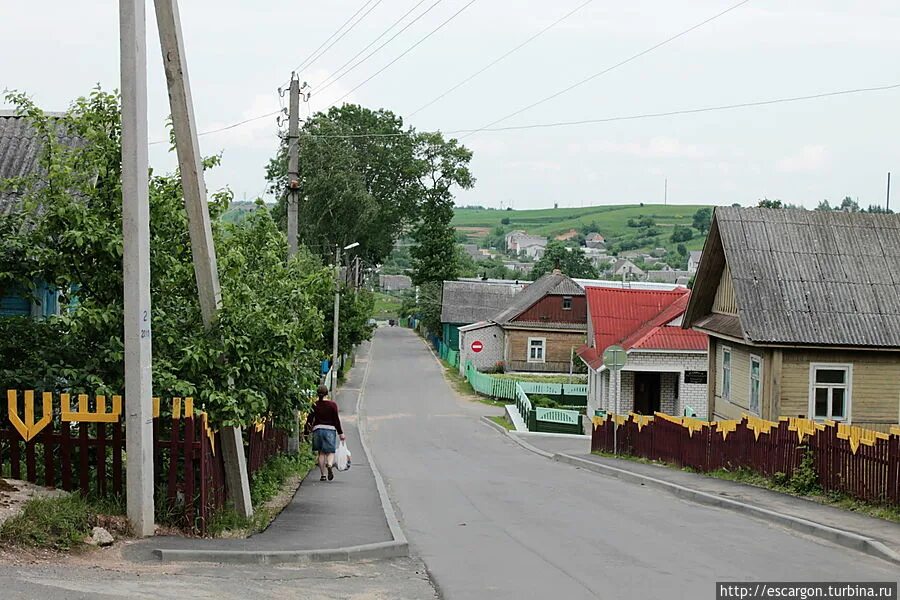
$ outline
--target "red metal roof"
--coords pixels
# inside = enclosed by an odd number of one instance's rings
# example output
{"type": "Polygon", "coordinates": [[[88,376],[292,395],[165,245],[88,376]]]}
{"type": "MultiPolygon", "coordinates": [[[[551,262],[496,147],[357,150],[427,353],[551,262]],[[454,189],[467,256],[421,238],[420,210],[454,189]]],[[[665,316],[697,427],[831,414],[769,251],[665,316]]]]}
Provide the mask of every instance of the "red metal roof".
{"type": "Polygon", "coordinates": [[[662,290],[646,290],[588,287],[586,291],[588,310],[595,335],[590,347],[586,346],[579,350],[579,355],[595,369],[602,365],[602,352],[610,345],[619,344],[626,349],[655,350],[704,351],[707,347],[707,335],[668,324],[683,314],[687,306],[690,293],[688,289],[662,290]]]}

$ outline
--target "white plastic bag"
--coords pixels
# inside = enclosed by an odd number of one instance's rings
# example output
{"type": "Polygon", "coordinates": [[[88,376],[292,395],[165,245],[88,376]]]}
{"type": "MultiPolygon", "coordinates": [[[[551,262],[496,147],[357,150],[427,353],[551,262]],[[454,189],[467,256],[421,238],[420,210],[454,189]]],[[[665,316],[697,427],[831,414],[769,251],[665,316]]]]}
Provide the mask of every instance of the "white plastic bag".
{"type": "Polygon", "coordinates": [[[342,439],[336,451],[335,460],[336,467],[340,471],[345,471],[349,469],[351,465],[351,454],[345,442],[342,439]]]}

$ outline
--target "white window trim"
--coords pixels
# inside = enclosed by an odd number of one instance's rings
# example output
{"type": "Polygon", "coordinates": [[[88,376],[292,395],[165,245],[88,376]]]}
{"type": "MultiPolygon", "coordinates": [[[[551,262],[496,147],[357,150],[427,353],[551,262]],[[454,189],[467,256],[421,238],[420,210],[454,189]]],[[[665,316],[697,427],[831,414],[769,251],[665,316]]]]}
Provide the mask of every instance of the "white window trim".
{"type": "Polygon", "coordinates": [[[750,365],[748,377],[749,381],[748,398],[748,410],[758,416],[760,416],[762,412],[764,388],[763,381],[764,383],[763,372],[764,366],[762,357],[754,354],[750,354],[750,365]],[[752,368],[754,359],[759,363],[759,399],[758,411],[754,412],[752,408],[752,399],[753,383],[752,368]]]}
{"type": "Polygon", "coordinates": [[[731,401],[731,389],[733,382],[734,362],[733,364],[734,356],[731,347],[723,345],[722,349],[723,351],[723,360],[722,364],[723,368],[722,379],[722,398],[731,401]],[[727,353],[728,359],[728,367],[729,377],[727,378],[728,388],[725,388],[725,357],[727,353]]]}
{"type": "Polygon", "coordinates": [[[527,353],[526,357],[528,363],[545,363],[547,350],[546,338],[542,337],[528,337],[527,353]],[[541,355],[541,359],[533,359],[531,356],[532,341],[540,341],[542,350],[541,355]]]}
{"type": "Polygon", "coordinates": [[[573,300],[572,296],[563,296],[562,301],[562,310],[568,311],[572,310],[572,304],[573,300]],[[570,306],[566,307],[566,302],[568,300],[569,305],[570,306]]]}
{"type": "MultiPolygon", "coordinates": [[[[814,394],[815,386],[815,373],[816,369],[842,369],[847,371],[847,375],[845,405],[846,416],[842,419],[838,420],[831,418],[828,419],[850,424],[852,421],[852,398],[853,376],[853,363],[823,363],[815,362],[809,364],[808,412],[808,418],[812,420],[816,420],[815,411],[815,398],[814,394]]],[[[826,420],[821,418],[817,420],[826,420]]]]}

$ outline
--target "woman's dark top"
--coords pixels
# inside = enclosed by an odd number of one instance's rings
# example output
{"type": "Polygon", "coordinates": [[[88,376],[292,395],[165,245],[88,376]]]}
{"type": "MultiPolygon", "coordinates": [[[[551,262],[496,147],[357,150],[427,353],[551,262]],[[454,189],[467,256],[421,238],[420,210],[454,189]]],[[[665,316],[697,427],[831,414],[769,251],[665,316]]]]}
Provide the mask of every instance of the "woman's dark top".
{"type": "Polygon", "coordinates": [[[330,400],[320,399],[313,404],[312,410],[307,421],[307,427],[310,431],[316,426],[330,426],[334,427],[339,435],[343,434],[342,428],[336,403],[330,400]]]}

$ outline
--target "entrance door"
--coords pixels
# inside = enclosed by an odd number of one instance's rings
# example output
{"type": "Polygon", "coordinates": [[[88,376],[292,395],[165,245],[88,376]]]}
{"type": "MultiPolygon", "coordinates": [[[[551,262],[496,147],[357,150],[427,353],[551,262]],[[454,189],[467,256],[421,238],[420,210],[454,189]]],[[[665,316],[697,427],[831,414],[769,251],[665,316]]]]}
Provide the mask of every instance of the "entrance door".
{"type": "Polygon", "coordinates": [[[661,392],[660,373],[656,372],[635,372],[634,377],[634,412],[643,415],[651,415],[655,412],[659,412],[661,407],[661,392]]]}

